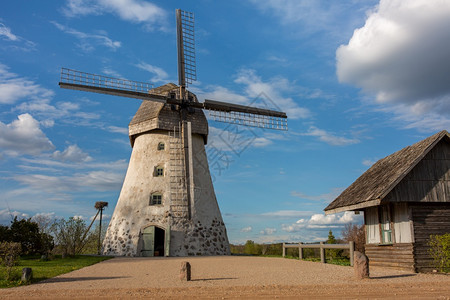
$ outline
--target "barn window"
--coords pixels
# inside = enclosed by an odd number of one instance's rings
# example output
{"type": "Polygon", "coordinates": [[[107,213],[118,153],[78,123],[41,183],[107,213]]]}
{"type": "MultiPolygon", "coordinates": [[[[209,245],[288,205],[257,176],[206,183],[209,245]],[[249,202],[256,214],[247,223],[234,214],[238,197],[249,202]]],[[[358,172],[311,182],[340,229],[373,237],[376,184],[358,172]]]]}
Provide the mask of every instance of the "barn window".
{"type": "Polygon", "coordinates": [[[388,206],[382,206],[381,209],[381,231],[382,243],[385,244],[392,244],[392,232],[391,223],[390,212],[388,206]]]}
{"type": "Polygon", "coordinates": [[[150,205],[161,205],[162,203],[162,194],[158,193],[155,193],[151,195],[150,200],[150,205]]]}
{"type": "Polygon", "coordinates": [[[163,142],[159,142],[157,149],[160,150],[165,150],[165,144],[163,142]]]}
{"type": "Polygon", "coordinates": [[[164,168],[161,166],[157,166],[155,169],[154,176],[157,177],[163,177],[164,175],[164,168]]]}

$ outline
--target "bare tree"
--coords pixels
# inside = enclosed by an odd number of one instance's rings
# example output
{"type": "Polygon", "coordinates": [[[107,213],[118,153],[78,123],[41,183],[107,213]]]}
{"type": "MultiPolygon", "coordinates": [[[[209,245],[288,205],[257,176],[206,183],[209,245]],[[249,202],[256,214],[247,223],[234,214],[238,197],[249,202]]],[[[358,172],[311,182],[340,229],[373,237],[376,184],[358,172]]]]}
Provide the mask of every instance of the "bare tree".
{"type": "Polygon", "coordinates": [[[350,223],[348,225],[347,223],[341,233],[342,237],[343,240],[347,243],[351,241],[355,241],[355,250],[360,252],[365,253],[365,229],[364,225],[358,225],[350,223]]]}

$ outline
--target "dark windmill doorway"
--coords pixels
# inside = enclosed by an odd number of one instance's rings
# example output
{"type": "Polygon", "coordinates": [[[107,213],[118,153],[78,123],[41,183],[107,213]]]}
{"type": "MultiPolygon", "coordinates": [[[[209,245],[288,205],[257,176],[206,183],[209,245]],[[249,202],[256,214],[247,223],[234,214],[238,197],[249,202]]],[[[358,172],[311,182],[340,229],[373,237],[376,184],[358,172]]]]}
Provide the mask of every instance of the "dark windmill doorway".
{"type": "Polygon", "coordinates": [[[159,227],[151,225],[143,229],[142,234],[142,245],[141,256],[147,257],[158,256],[168,256],[169,252],[169,242],[170,232],[169,230],[165,230],[159,227]]]}

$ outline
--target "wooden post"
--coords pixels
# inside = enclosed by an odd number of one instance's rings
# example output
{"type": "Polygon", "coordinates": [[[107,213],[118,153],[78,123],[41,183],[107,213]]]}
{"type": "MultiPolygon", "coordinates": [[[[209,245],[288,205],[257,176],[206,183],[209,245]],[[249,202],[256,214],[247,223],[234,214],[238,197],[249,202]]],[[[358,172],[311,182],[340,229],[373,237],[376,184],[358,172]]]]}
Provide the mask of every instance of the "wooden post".
{"type": "Polygon", "coordinates": [[[303,254],[302,249],[303,249],[301,245],[304,243],[300,242],[299,243],[299,260],[303,260],[303,254]]]}
{"type": "Polygon", "coordinates": [[[325,250],[323,246],[324,242],[320,242],[320,252],[321,262],[323,263],[327,262],[325,260],[325,250]]]}
{"type": "Polygon", "coordinates": [[[285,243],[283,243],[282,257],[284,258],[286,254],[286,252],[285,243]]]}
{"type": "Polygon", "coordinates": [[[353,266],[354,264],[354,255],[355,245],[354,241],[350,241],[349,244],[350,248],[349,252],[350,256],[350,265],[353,266]]]}

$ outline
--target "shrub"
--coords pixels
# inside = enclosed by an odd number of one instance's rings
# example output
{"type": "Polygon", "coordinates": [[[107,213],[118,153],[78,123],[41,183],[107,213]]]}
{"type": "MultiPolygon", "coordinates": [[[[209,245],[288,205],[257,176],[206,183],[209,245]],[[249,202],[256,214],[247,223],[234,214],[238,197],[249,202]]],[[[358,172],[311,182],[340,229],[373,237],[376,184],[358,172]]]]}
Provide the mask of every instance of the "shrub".
{"type": "Polygon", "coordinates": [[[428,243],[430,247],[429,252],[434,261],[434,266],[441,272],[446,272],[446,273],[450,272],[450,232],[442,235],[430,235],[430,239],[428,243]]]}
{"type": "Polygon", "coordinates": [[[6,280],[10,280],[11,272],[14,266],[18,264],[20,258],[21,248],[21,244],[16,242],[0,242],[0,260],[2,265],[5,266],[6,270],[6,280]]]}

